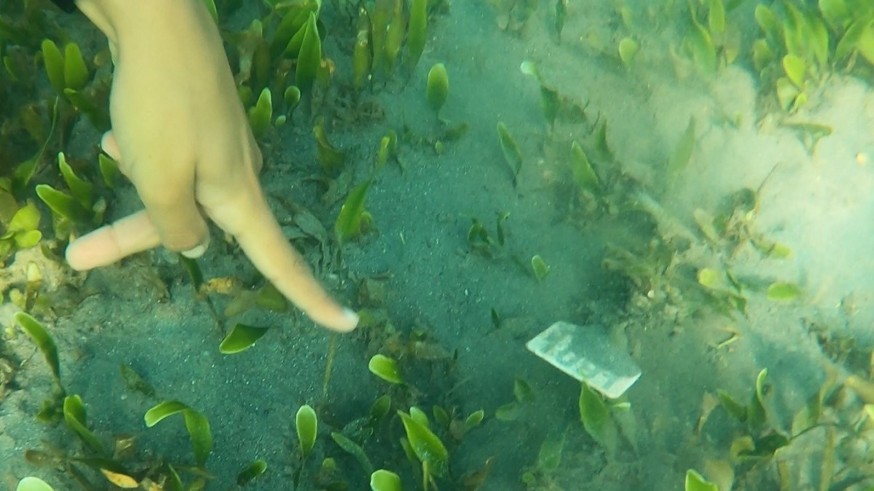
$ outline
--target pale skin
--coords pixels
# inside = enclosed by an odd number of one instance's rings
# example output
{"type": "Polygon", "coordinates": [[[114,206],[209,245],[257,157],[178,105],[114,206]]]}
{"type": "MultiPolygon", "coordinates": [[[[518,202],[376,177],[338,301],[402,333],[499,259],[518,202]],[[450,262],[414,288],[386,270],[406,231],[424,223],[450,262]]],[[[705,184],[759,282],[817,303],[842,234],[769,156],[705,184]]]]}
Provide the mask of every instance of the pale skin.
{"type": "Polygon", "coordinates": [[[67,249],[66,258],[73,269],[86,270],[113,263],[127,256],[162,245],[192,258],[204,253],[209,242],[207,218],[233,237],[260,272],[315,322],[331,330],[346,332],[356,328],[358,316],[332,299],[313,276],[306,263],[285,238],[266,201],[257,177],[263,161],[237,93],[217,27],[200,0],[77,0],[77,7],[108,37],[115,63],[110,105],[112,128],[103,138],[101,148],[118,161],[122,173],[132,181],[146,209],[74,240],[67,249]]]}

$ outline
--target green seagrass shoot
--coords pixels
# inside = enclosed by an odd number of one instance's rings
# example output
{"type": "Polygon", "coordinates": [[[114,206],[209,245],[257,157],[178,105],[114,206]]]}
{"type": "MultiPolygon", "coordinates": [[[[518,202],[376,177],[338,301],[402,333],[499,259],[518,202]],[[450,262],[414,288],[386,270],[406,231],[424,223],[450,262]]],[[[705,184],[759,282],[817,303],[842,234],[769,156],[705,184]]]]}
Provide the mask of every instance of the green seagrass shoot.
{"type": "Polygon", "coordinates": [[[427,424],[427,419],[423,422],[421,417],[412,417],[413,412],[412,408],[409,414],[398,410],[398,414],[401,419],[405,430],[407,440],[413,452],[422,465],[423,475],[423,482],[429,482],[431,476],[444,477],[448,472],[448,463],[449,455],[447,449],[440,440],[429,428],[427,424]]]}
{"type": "Polygon", "coordinates": [[[43,324],[30,315],[24,312],[18,312],[13,317],[17,324],[21,326],[43,355],[52,373],[54,379],[63,392],[60,374],[60,367],[57,347],[51,336],[43,324]]]}
{"type": "Polygon", "coordinates": [[[534,255],[531,259],[531,263],[532,271],[534,275],[538,282],[542,283],[548,275],[551,268],[540,255],[534,255]]]}
{"type": "Polygon", "coordinates": [[[381,354],[376,354],[369,360],[368,368],[373,374],[387,382],[394,384],[403,384],[404,382],[397,365],[397,363],[394,359],[381,354]]]}
{"type": "Polygon", "coordinates": [[[535,395],[532,387],[523,379],[515,378],[513,386],[514,401],[509,402],[498,407],[495,412],[495,418],[501,421],[513,421],[519,418],[522,413],[524,408],[531,405],[535,399],[535,395]]]}
{"type": "Polygon", "coordinates": [[[222,354],[236,354],[251,348],[257,340],[264,336],[269,329],[268,327],[260,327],[237,323],[233,327],[226,337],[220,343],[219,349],[222,354]]]}
{"type": "Polygon", "coordinates": [[[517,185],[519,173],[522,167],[523,159],[517,143],[510,133],[507,127],[504,123],[499,121],[497,124],[497,131],[501,148],[506,162],[511,169],[513,186],[517,185]]]}
{"type": "Polygon", "coordinates": [[[448,97],[449,89],[449,80],[446,68],[443,63],[436,63],[429,71],[427,79],[426,94],[429,105],[438,116],[448,97]]]}
{"type": "Polygon", "coordinates": [[[538,68],[535,63],[529,60],[525,60],[520,65],[520,71],[524,74],[533,77],[538,82],[540,90],[540,104],[543,115],[550,127],[553,127],[555,121],[562,106],[562,98],[556,90],[547,86],[543,79],[538,68]]]}
{"type": "Polygon", "coordinates": [[[425,47],[427,36],[428,10],[429,0],[411,0],[409,16],[406,50],[404,61],[407,73],[411,73],[417,64],[425,47]]]}
{"type": "Polygon", "coordinates": [[[59,47],[51,39],[44,39],[41,44],[41,51],[47,77],[53,88],[76,108],[88,117],[98,130],[105,130],[110,128],[108,111],[99,104],[92,95],[87,93],[85,89],[91,76],[79,47],[76,43],[67,43],[62,53],[59,47]]]}
{"type": "Polygon", "coordinates": [[[619,442],[619,433],[617,425],[613,418],[609,407],[603,397],[585,383],[582,383],[579,401],[579,412],[581,421],[585,430],[597,443],[603,447],[609,456],[615,455],[619,442]]]}
{"type": "Polygon", "coordinates": [[[494,237],[490,234],[483,223],[478,218],[472,218],[470,227],[467,235],[468,245],[471,251],[490,258],[499,255],[506,242],[506,236],[504,223],[510,216],[510,212],[503,212],[498,214],[496,222],[496,232],[494,237]]]}
{"type": "Polygon", "coordinates": [[[41,48],[47,77],[50,83],[58,93],[63,94],[67,88],[78,92],[85,86],[90,77],[89,72],[79,47],[76,43],[69,43],[64,46],[63,54],[58,46],[51,39],[44,39],[41,44],[41,48]]]}
{"type": "Polygon", "coordinates": [[[144,414],[145,425],[150,428],[167,418],[176,414],[181,414],[184,419],[185,424],[192,446],[196,464],[200,467],[204,466],[212,450],[213,440],[208,420],[203,414],[178,401],[168,400],[155,405],[144,414]]]}
{"type": "Polygon", "coordinates": [[[717,49],[715,45],[711,33],[695,17],[693,12],[691,32],[684,39],[684,45],[685,49],[689,54],[698,73],[705,77],[710,77],[714,76],[718,68],[718,64],[717,49]]]}
{"type": "Polygon", "coordinates": [[[310,405],[302,405],[296,413],[295,423],[296,431],[301,452],[302,458],[305,459],[310,455],[315,445],[318,429],[318,419],[315,411],[310,405]]]}
{"type": "Polygon", "coordinates": [[[316,21],[316,14],[311,12],[308,17],[300,47],[295,74],[295,85],[299,88],[302,93],[306,94],[311,91],[318,73],[322,58],[322,47],[316,21]]]}
{"type": "MultiPolygon", "coordinates": [[[[240,289],[236,290],[231,293],[232,297],[226,305],[223,314],[227,318],[233,317],[241,314],[253,308],[258,307],[274,312],[280,313],[288,311],[288,300],[278,291],[274,285],[268,282],[256,291],[252,291],[247,289],[240,289]]],[[[205,292],[199,288],[203,283],[202,276],[199,282],[194,282],[196,291],[201,295],[205,292]]],[[[190,264],[191,259],[185,258],[189,260],[182,264],[190,264]]]]}
{"type": "Polygon", "coordinates": [[[271,123],[273,111],[272,104],[272,95],[269,88],[265,87],[261,92],[254,107],[250,108],[248,112],[249,122],[253,133],[256,138],[260,138],[265,134],[271,123]]]}
{"type": "Polygon", "coordinates": [[[788,302],[799,298],[801,294],[801,289],[796,284],[789,282],[775,282],[768,286],[767,295],[768,300],[788,302]]]}
{"type": "Polygon", "coordinates": [[[26,477],[21,480],[16,487],[16,491],[55,491],[52,487],[44,481],[36,477],[26,477]]]}
{"type": "Polygon", "coordinates": [[[639,43],[632,38],[626,37],[621,39],[618,45],[618,53],[621,61],[626,68],[630,68],[634,60],[640,49],[639,43]]]}
{"type": "Polygon", "coordinates": [[[390,395],[384,394],[375,400],[371,406],[368,414],[368,418],[371,424],[376,424],[382,421],[390,413],[392,401],[390,395]]]}
{"type": "Polygon", "coordinates": [[[44,422],[56,422],[63,413],[63,405],[66,392],[61,380],[59,359],[57,347],[53,339],[43,324],[25,312],[19,312],[14,315],[13,319],[25,332],[39,349],[48,364],[54,379],[57,385],[57,389],[51,398],[44,401],[42,407],[37,415],[37,419],[44,422]]]}
{"type": "Polygon", "coordinates": [[[332,432],[331,435],[332,439],[340,448],[353,457],[367,474],[372,474],[374,471],[374,467],[363,448],[357,443],[342,433],[338,432],[332,432]]]}
{"type": "Polygon", "coordinates": [[[545,486],[551,486],[552,477],[560,466],[565,446],[565,442],[566,438],[564,432],[559,436],[547,437],[540,446],[535,463],[531,466],[527,466],[520,477],[522,482],[530,489],[539,489],[545,486]]]}
{"type": "Polygon", "coordinates": [[[718,487],[715,484],[708,481],[699,473],[693,469],[688,469],[685,478],[684,491],[719,491],[718,487]]]}
{"type": "Polygon", "coordinates": [[[106,154],[100,153],[98,156],[98,166],[105,186],[110,189],[114,188],[117,179],[120,173],[117,162],[106,154]]]}
{"type": "Polygon", "coordinates": [[[465,432],[469,431],[474,428],[481,424],[485,417],[485,411],[482,409],[473,412],[465,418],[464,423],[464,428],[465,432]]]}
{"type": "MultiPolygon", "coordinates": [[[[275,29],[269,43],[270,54],[274,59],[284,55],[295,59],[299,54],[301,44],[311,14],[318,18],[321,4],[321,0],[305,0],[287,5],[278,24],[275,29]]],[[[281,13],[277,8],[276,12],[281,13]]]]}
{"type": "Polygon", "coordinates": [[[301,96],[301,91],[297,86],[291,85],[285,89],[283,96],[284,100],[289,112],[291,112],[297,107],[300,102],[301,96]]]}
{"type": "Polygon", "coordinates": [[[391,0],[376,0],[372,8],[367,10],[370,26],[369,31],[372,39],[371,50],[373,54],[372,67],[372,74],[377,74],[382,75],[386,73],[385,66],[385,56],[387,32],[392,18],[395,2],[391,0]]]}
{"type": "Polygon", "coordinates": [[[379,469],[371,474],[370,485],[372,491],[402,491],[402,485],[400,477],[396,474],[390,471],[383,469],[379,469]]]}
{"type": "Polygon", "coordinates": [[[25,249],[36,246],[42,238],[42,234],[39,229],[41,214],[39,210],[33,202],[28,200],[27,204],[15,210],[18,205],[10,195],[0,192],[0,202],[8,196],[8,206],[1,206],[5,209],[0,210],[0,224],[5,227],[0,235],[0,262],[15,251],[25,249]],[[11,212],[12,214],[8,221],[4,220],[11,212]]]}
{"type": "Polygon", "coordinates": [[[393,70],[403,45],[406,31],[407,19],[405,6],[406,2],[395,0],[392,7],[390,20],[386,29],[384,48],[381,54],[383,59],[386,72],[390,74],[393,70]]]}
{"type": "Polygon", "coordinates": [[[389,132],[380,139],[374,169],[375,173],[384,168],[389,159],[397,157],[397,143],[398,139],[397,134],[394,130],[389,130],[389,132]]]}
{"type": "Polygon", "coordinates": [[[670,156],[667,165],[667,172],[665,173],[666,185],[669,187],[674,184],[681,174],[688,169],[696,143],[696,130],[694,118],[690,118],[686,128],[675,146],[673,151],[670,156]]]}
{"type": "Polygon", "coordinates": [[[334,230],[337,241],[342,245],[361,235],[364,231],[372,222],[372,217],[365,209],[364,204],[367,192],[372,182],[370,179],[353,188],[350,192],[342,206],[335,223],[334,230]]]}
{"type": "Polygon", "coordinates": [[[94,185],[78,176],[68,163],[63,152],[58,154],[58,166],[63,179],[67,186],[69,191],[58,190],[47,184],[40,184],[35,187],[36,193],[45,204],[50,208],[62,225],[56,225],[56,234],[59,230],[65,231],[74,225],[97,225],[102,223],[104,214],[106,210],[106,202],[103,198],[95,199],[94,185]]]}
{"type": "Polygon", "coordinates": [[[360,93],[364,86],[370,80],[372,61],[373,59],[371,51],[371,34],[370,30],[371,24],[366,9],[360,9],[357,21],[357,31],[355,44],[353,48],[352,61],[352,85],[356,93],[360,93]]]}
{"type": "Polygon", "coordinates": [[[555,21],[553,26],[557,41],[561,44],[561,38],[567,16],[568,0],[556,0],[554,17],[555,21]]]}
{"type": "Polygon", "coordinates": [[[572,174],[579,190],[592,195],[598,195],[600,191],[600,182],[596,173],[586,153],[576,141],[573,141],[571,147],[571,158],[570,162],[572,174]]]}
{"type": "Polygon", "coordinates": [[[254,479],[266,472],[267,468],[267,462],[261,459],[257,459],[250,464],[242,471],[237,476],[236,482],[240,486],[245,486],[254,479]]]}
{"type": "Polygon", "coordinates": [[[90,449],[98,454],[105,454],[105,448],[93,432],[88,428],[86,420],[86,414],[84,402],[79,395],[69,395],[64,398],[63,407],[64,420],[66,424],[90,449]]]}
{"type": "Polygon", "coordinates": [[[329,141],[323,118],[319,117],[313,129],[313,133],[316,144],[318,161],[325,173],[332,176],[337,174],[343,169],[346,158],[345,153],[338,149],[329,141]]]}

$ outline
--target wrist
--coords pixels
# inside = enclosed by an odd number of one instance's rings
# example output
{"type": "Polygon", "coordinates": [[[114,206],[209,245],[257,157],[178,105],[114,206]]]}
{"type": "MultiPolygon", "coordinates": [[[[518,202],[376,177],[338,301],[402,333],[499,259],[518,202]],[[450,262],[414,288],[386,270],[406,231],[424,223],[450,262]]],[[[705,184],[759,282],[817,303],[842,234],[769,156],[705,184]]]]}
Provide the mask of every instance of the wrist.
{"type": "Polygon", "coordinates": [[[186,31],[202,29],[204,17],[211,19],[201,0],[76,0],[75,3],[79,10],[114,44],[119,44],[119,37],[128,37],[137,33],[148,32],[150,36],[161,36],[172,31],[178,34],[186,31]]]}

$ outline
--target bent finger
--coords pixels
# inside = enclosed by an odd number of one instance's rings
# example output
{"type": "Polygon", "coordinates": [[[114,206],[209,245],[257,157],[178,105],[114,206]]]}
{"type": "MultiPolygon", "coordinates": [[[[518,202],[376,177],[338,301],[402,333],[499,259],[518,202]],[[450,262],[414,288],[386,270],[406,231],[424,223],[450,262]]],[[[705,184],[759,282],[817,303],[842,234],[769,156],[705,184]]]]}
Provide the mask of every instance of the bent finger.
{"type": "Polygon", "coordinates": [[[178,165],[162,165],[156,162],[138,162],[129,170],[129,177],[135,186],[148,214],[158,233],[161,243],[169,249],[178,252],[205,248],[208,243],[208,228],[195,197],[194,166],[182,163],[178,165]]]}
{"type": "Polygon", "coordinates": [[[153,248],[160,245],[160,239],[156,228],[145,211],[140,211],[108,225],[95,230],[71,242],[66,251],[66,258],[69,265],[75,270],[82,271],[111,264],[132,254],[153,248]]]}

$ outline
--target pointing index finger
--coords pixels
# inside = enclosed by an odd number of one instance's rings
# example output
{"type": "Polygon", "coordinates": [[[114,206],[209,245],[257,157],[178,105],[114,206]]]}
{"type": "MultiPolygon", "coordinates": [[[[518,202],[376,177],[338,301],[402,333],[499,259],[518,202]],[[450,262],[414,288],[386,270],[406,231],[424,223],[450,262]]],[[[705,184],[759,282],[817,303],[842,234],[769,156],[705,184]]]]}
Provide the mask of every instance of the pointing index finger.
{"type": "MultiPolygon", "coordinates": [[[[256,267],[274,286],[318,324],[335,331],[346,332],[353,330],[357,326],[358,316],[353,311],[338,304],[324,289],[315,278],[305,260],[291,245],[282,233],[281,229],[267,206],[266,202],[261,197],[247,211],[239,208],[228,212],[241,213],[247,217],[244,224],[236,220],[241,226],[226,228],[226,231],[234,235],[243,250],[256,267]]],[[[219,217],[214,217],[218,223],[227,223],[219,217]]]]}

